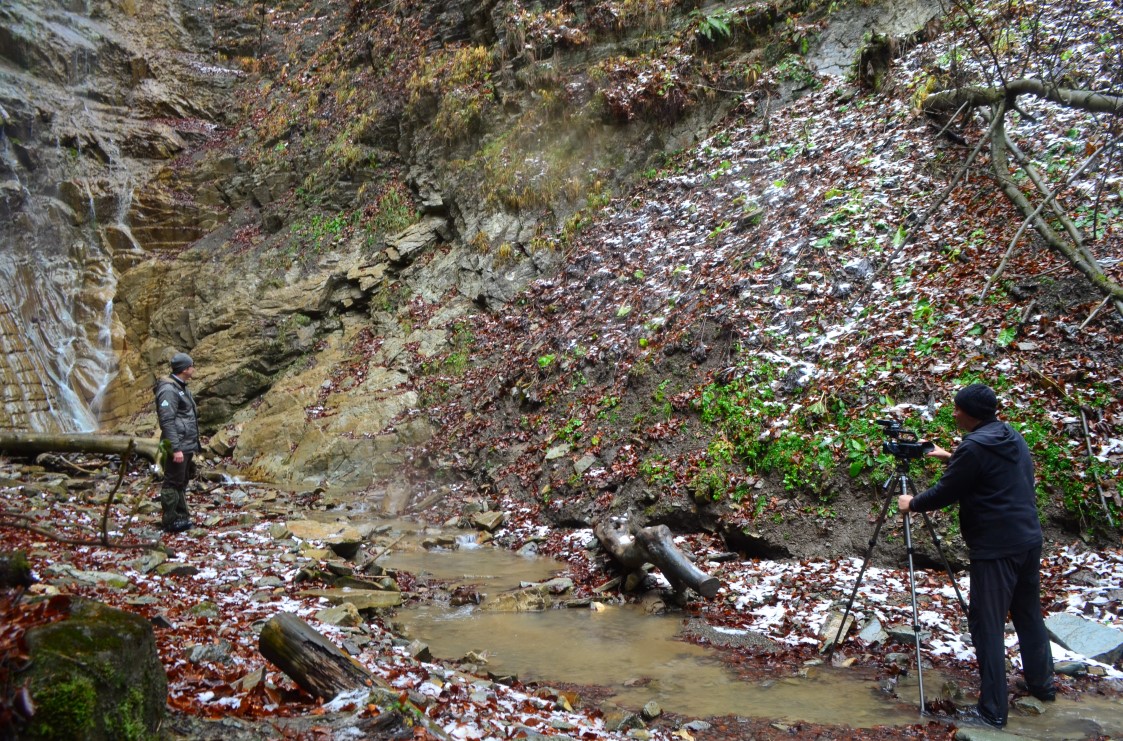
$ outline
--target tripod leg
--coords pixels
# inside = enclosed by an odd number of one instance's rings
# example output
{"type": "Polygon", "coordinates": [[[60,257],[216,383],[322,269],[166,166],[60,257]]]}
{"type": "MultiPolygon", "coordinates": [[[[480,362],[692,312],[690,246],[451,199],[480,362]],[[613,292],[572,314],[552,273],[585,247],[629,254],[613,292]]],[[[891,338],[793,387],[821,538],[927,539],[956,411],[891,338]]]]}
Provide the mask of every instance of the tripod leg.
{"type": "Polygon", "coordinates": [[[914,551],[912,543],[910,515],[907,511],[904,515],[904,524],[906,547],[908,558],[909,581],[913,623],[913,628],[916,650],[917,674],[918,679],[920,712],[923,716],[926,712],[926,706],[923,681],[920,630],[916,595],[914,561],[914,551]]]}
{"type": "MultiPolygon", "coordinates": [[[[939,555],[965,617],[968,615],[968,606],[959,588],[940,540],[926,512],[921,514],[923,521],[939,555]]],[[[912,487],[912,493],[914,497],[917,493],[910,481],[908,486],[912,487]]]]}
{"type": "Polygon", "coordinates": [[[897,487],[890,489],[891,485],[899,484],[896,478],[890,478],[882,488],[885,492],[884,503],[879,515],[873,532],[869,540],[866,554],[853,588],[851,592],[834,640],[827,653],[828,660],[832,657],[835,649],[841,640],[843,632],[857,592],[861,584],[864,573],[871,559],[875,549],[878,535],[885,522],[889,506],[894,499],[893,494],[897,491],[897,487]]]}

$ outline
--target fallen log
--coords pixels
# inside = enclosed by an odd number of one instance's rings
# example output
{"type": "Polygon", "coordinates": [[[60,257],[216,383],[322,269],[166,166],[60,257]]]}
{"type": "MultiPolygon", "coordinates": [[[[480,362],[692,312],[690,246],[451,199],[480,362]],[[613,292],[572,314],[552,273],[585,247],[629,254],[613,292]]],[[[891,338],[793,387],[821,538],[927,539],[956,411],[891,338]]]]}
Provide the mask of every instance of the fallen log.
{"type": "Polygon", "coordinates": [[[150,438],[138,438],[121,435],[104,435],[85,433],[43,433],[0,431],[0,451],[21,454],[35,454],[51,452],[67,452],[124,455],[129,449],[130,442],[134,445],[134,452],[156,462],[159,449],[159,440],[150,438]]]}
{"type": "Polygon", "coordinates": [[[279,612],[266,623],[261,632],[259,642],[259,652],[311,695],[328,700],[342,692],[373,685],[373,679],[370,673],[328,639],[292,613],[279,612]]]}
{"type": "Polygon", "coordinates": [[[601,521],[594,531],[600,543],[619,564],[629,571],[637,571],[649,562],[661,571],[677,593],[682,593],[687,586],[706,599],[714,598],[721,586],[720,580],[698,569],[673,542],[673,536],[669,528],[664,525],[639,528],[628,522],[601,521]]]}

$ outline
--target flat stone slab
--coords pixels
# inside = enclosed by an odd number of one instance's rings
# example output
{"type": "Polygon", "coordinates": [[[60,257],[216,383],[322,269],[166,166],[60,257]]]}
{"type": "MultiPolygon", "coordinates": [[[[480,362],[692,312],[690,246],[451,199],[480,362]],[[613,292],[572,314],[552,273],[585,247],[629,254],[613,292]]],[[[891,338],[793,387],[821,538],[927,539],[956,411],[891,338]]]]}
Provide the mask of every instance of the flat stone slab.
{"type": "Polygon", "coordinates": [[[293,520],[285,523],[285,528],[295,537],[305,540],[315,540],[332,543],[347,542],[361,542],[363,538],[359,530],[353,526],[340,522],[325,523],[312,520],[293,520]]]}
{"type": "Polygon", "coordinates": [[[1045,621],[1047,632],[1054,641],[1068,650],[1096,661],[1111,665],[1115,664],[1123,655],[1123,632],[1079,616],[1066,613],[1058,613],[1047,617],[1045,621]]]}
{"type": "Polygon", "coordinates": [[[489,532],[493,532],[501,526],[506,521],[506,514],[498,511],[490,511],[473,514],[472,521],[475,526],[489,532]]]}
{"type": "Polygon", "coordinates": [[[342,588],[340,589],[312,589],[299,591],[298,596],[306,596],[326,599],[334,605],[340,605],[344,603],[351,603],[358,611],[395,607],[401,605],[404,599],[400,592],[342,588]]]}

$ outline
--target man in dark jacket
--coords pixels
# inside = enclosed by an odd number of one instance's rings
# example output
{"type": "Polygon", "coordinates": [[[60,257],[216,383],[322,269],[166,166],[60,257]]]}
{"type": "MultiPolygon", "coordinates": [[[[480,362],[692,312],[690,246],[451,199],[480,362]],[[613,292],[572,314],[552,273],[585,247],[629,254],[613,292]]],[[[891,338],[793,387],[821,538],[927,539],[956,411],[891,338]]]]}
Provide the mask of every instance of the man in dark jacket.
{"type": "Polygon", "coordinates": [[[187,388],[187,382],[193,376],[195,368],[190,356],[183,352],[175,354],[171,360],[171,375],[157,380],[154,389],[157,413],[162,439],[170,442],[172,452],[165,463],[164,478],[160,496],[162,508],[162,528],[168,532],[181,532],[193,526],[188,508],[185,494],[187,486],[195,471],[193,455],[201,450],[199,439],[196,403],[191,393],[187,388]]]}
{"type": "Polygon", "coordinates": [[[1010,614],[1018,637],[1026,685],[1033,696],[1046,701],[1055,699],[1051,650],[1042,615],[1039,570],[1043,539],[1036,507],[1033,461],[1023,437],[1008,424],[995,419],[997,400],[993,391],[983,384],[972,384],[960,390],[955,397],[954,419],[959,429],[967,433],[953,454],[937,446],[928,454],[949,462],[937,484],[914,497],[904,494],[898,498],[900,512],[927,512],[958,502],[961,531],[970,553],[970,602],[968,622],[977,658],[981,685],[978,705],[965,714],[997,727],[1006,725],[1008,708],[1004,636],[1005,621],[1010,614]]]}

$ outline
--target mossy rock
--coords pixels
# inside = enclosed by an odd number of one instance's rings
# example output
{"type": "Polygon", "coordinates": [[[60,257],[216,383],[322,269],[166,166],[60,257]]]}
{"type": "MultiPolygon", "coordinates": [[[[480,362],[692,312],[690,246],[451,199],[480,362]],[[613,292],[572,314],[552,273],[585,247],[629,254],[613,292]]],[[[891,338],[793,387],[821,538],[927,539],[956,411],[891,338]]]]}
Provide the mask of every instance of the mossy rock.
{"type": "Polygon", "coordinates": [[[31,664],[16,680],[28,684],[36,710],[31,722],[21,735],[23,739],[49,740],[74,739],[133,741],[155,738],[165,709],[167,690],[167,679],[157,653],[154,634],[150,623],[139,615],[112,608],[98,602],[72,597],[68,605],[69,616],[59,621],[29,630],[26,635],[31,664]]]}

